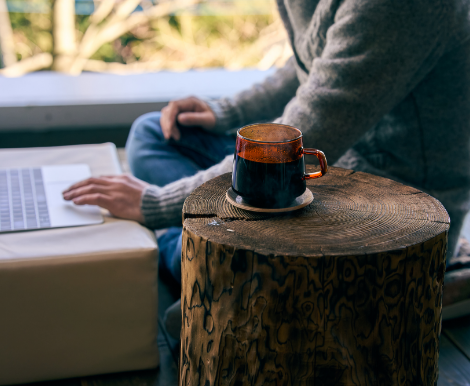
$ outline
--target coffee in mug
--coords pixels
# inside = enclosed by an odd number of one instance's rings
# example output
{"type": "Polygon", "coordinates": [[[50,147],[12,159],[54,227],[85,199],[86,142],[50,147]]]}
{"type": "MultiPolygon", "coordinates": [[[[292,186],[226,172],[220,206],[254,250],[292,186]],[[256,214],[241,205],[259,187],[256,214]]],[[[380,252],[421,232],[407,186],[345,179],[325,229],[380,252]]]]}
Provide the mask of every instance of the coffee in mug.
{"type": "Polygon", "coordinates": [[[302,134],[299,129],[286,125],[271,123],[248,125],[238,130],[237,135],[232,177],[232,190],[244,199],[248,204],[262,208],[282,208],[286,207],[306,190],[306,180],[323,176],[327,171],[327,163],[324,153],[320,150],[303,148],[302,134]],[[314,173],[305,173],[305,167],[304,154],[316,155],[320,163],[321,171],[314,173]]]}

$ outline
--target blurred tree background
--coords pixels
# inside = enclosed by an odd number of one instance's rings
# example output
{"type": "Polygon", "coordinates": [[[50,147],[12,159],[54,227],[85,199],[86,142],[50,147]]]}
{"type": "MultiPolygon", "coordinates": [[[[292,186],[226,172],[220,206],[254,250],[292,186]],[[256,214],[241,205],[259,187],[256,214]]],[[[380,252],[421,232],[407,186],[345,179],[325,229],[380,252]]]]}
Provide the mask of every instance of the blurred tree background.
{"type": "Polygon", "coordinates": [[[266,69],[272,66],[280,66],[290,57],[291,52],[273,0],[95,0],[0,0],[0,42],[4,68],[0,70],[0,74],[7,76],[18,76],[28,72],[50,69],[76,75],[83,71],[125,73],[164,70],[183,70],[212,67],[224,67],[228,69],[239,69],[248,67],[266,69]],[[11,23],[10,33],[8,26],[4,23],[11,23]]]}

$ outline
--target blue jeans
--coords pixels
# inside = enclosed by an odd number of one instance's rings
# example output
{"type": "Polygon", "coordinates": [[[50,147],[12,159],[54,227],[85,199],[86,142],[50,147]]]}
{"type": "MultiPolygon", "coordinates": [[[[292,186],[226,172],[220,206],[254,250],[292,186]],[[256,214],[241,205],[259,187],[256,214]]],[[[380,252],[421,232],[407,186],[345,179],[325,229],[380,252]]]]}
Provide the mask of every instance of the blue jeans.
{"type": "MultiPolygon", "coordinates": [[[[126,145],[127,156],[130,168],[134,176],[147,182],[161,187],[187,176],[191,176],[222,161],[226,155],[234,153],[235,145],[235,135],[219,135],[211,133],[196,127],[180,127],[181,137],[180,141],[166,140],[163,135],[160,124],[160,112],[152,112],[139,117],[133,124],[126,145]]],[[[158,242],[160,253],[159,266],[162,272],[169,272],[180,284],[181,280],[181,261],[182,227],[172,227],[162,236],[158,238],[158,242]]]]}

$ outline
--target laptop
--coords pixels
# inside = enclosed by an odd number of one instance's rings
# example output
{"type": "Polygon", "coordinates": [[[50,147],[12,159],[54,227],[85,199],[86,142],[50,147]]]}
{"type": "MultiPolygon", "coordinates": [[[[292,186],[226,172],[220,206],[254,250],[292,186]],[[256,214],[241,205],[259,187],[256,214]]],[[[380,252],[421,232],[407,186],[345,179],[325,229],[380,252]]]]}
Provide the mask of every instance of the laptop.
{"type": "Polygon", "coordinates": [[[103,218],[98,206],[78,206],[63,199],[62,192],[73,184],[91,176],[89,165],[83,164],[72,164],[70,165],[60,165],[36,167],[0,169],[0,233],[87,225],[103,223],[103,218]]]}

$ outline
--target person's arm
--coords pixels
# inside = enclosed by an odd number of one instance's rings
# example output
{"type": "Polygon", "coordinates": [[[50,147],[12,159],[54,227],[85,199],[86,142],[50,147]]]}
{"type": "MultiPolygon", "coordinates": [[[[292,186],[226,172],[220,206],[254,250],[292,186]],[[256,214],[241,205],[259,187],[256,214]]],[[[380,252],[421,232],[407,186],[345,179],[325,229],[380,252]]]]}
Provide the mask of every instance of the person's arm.
{"type": "Polygon", "coordinates": [[[190,177],[186,177],[162,187],[151,185],[144,190],[141,203],[141,209],[144,219],[143,223],[150,228],[157,229],[166,228],[172,226],[181,226],[182,220],[182,210],[185,199],[190,195],[193,190],[207,181],[222,174],[232,171],[233,155],[228,155],[219,163],[190,177]]]}
{"type": "Polygon", "coordinates": [[[162,187],[151,185],[130,175],[125,175],[94,177],[76,183],[63,192],[64,199],[78,205],[97,205],[108,210],[116,217],[137,221],[153,229],[159,229],[171,226],[181,226],[183,202],[196,187],[215,177],[232,170],[233,155],[228,155],[219,163],[190,177],[186,177],[162,187]]]}
{"type": "Polygon", "coordinates": [[[221,133],[234,128],[241,127],[249,123],[272,120],[282,115],[282,113],[286,105],[294,96],[299,84],[296,72],[293,56],[288,61],[285,66],[277,70],[273,75],[268,77],[261,83],[253,85],[251,88],[236,95],[232,98],[224,98],[216,100],[206,100],[206,102],[215,114],[216,118],[215,126],[210,131],[221,133]]]}
{"type": "Polygon", "coordinates": [[[305,146],[318,148],[324,151],[331,165],[352,146],[387,113],[403,100],[433,67],[445,48],[449,28],[451,3],[446,0],[413,1],[405,0],[375,0],[367,1],[345,0],[339,8],[335,16],[335,23],[327,30],[325,47],[321,56],[313,60],[307,82],[298,88],[296,95],[288,104],[282,116],[277,122],[297,127],[303,132],[305,146]]]}

